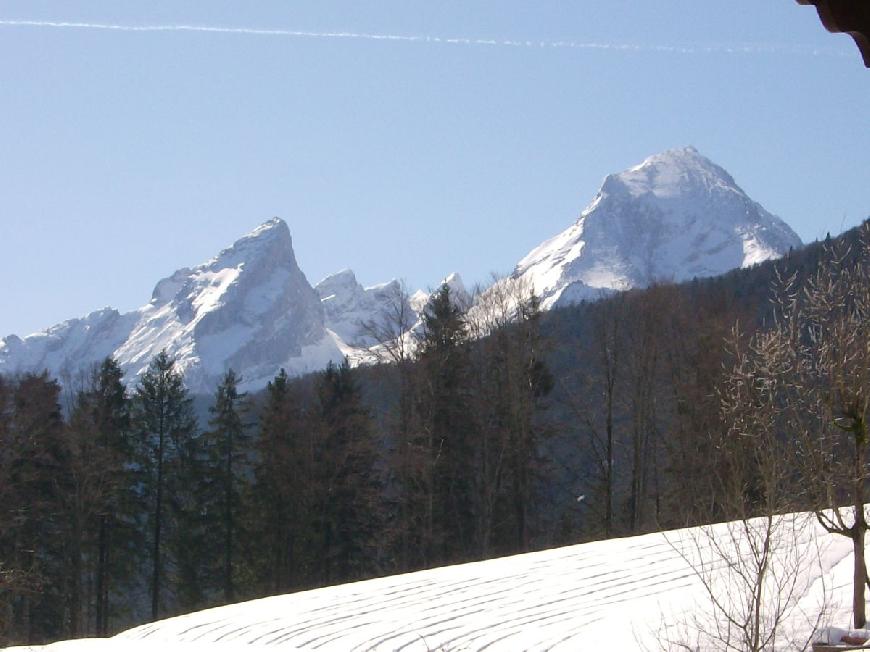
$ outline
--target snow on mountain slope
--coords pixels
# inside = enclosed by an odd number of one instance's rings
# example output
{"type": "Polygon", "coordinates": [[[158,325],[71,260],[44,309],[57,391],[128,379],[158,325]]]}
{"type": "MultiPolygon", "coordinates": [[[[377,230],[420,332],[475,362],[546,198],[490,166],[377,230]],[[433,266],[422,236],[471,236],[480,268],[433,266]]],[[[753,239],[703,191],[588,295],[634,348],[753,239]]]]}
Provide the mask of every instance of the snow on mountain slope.
{"type": "MultiPolygon", "coordinates": [[[[408,297],[400,282],[396,280],[365,288],[359,283],[351,270],[345,269],[322,280],[314,287],[320,296],[324,312],[326,326],[352,364],[369,364],[393,359],[388,350],[380,343],[396,340],[401,336],[403,340],[402,349],[409,353],[416,349],[418,336],[422,334],[423,324],[423,313],[431,298],[431,294],[420,289],[408,297]]],[[[439,283],[438,288],[445,284],[449,287],[453,301],[465,311],[472,305],[473,300],[458,273],[451,273],[439,283]]]]}
{"type": "Polygon", "coordinates": [[[400,283],[396,280],[365,288],[359,283],[351,270],[345,269],[322,280],[314,288],[320,297],[324,312],[326,326],[348,345],[354,348],[370,347],[378,342],[369,328],[382,320],[383,315],[403,309],[416,320],[416,315],[407,300],[403,297],[400,283]]]}
{"type": "MultiPolygon", "coordinates": [[[[718,524],[704,534],[699,528],[609,540],[353,583],[220,607],[144,625],[122,633],[112,639],[61,643],[51,648],[62,651],[114,649],[185,650],[215,645],[215,649],[255,650],[265,648],[332,651],[531,650],[595,650],[722,649],[722,643],[699,640],[696,625],[711,631],[724,620],[711,614],[710,600],[698,573],[707,578],[719,600],[742,597],[724,559],[712,553],[711,541],[727,550],[731,533],[745,547],[742,524],[718,524]],[[667,637],[675,644],[668,649],[659,646],[667,637]],[[680,648],[679,640],[693,645],[680,648]]],[[[774,649],[793,650],[809,637],[823,609],[832,623],[850,622],[852,553],[849,540],[826,534],[810,514],[781,516],[767,576],[773,578],[787,568],[794,568],[780,592],[768,594],[768,608],[776,598],[786,607],[774,649]]]]}
{"type": "Polygon", "coordinates": [[[670,150],[650,157],[637,166],[618,174],[609,175],[593,200],[583,211],[575,224],[537,247],[519,262],[513,274],[532,283],[545,308],[598,297],[603,292],[647,286],[656,281],[680,281],[698,277],[712,276],[781,256],[802,242],[787,224],[750,199],[736,184],[730,175],[691,147],[670,150]]]}
{"type": "Polygon", "coordinates": [[[212,392],[222,374],[230,367],[241,374],[246,388],[262,387],[282,366],[290,373],[313,371],[342,358],[339,343],[325,328],[321,301],[297,265],[288,226],[278,218],[266,222],[202,265],[181,269],[156,284],[150,303],[124,316],[109,308],[22,339],[11,335],[0,342],[0,373],[48,369],[55,376],[78,372],[111,353],[117,358],[129,380],[143,372],[154,355],[164,348],[176,359],[192,391],[212,392]]]}
{"type": "Polygon", "coordinates": [[[24,370],[40,371],[47,368],[59,377],[76,373],[81,366],[85,367],[98,362],[114,352],[126,339],[137,318],[136,313],[120,314],[112,308],[104,308],[79,319],[72,319],[22,339],[13,334],[0,341],[0,372],[24,370]]]}

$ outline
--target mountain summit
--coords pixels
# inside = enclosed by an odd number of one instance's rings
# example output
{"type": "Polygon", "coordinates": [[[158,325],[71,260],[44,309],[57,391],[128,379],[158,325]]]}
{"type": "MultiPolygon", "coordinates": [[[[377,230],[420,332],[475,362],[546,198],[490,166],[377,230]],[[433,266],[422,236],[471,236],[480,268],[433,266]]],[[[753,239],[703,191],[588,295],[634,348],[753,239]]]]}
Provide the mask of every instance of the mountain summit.
{"type": "Polygon", "coordinates": [[[648,158],[638,165],[620,173],[607,176],[595,197],[572,226],[534,249],[517,264],[513,276],[525,279],[533,285],[545,308],[596,298],[606,292],[647,286],[657,281],[680,281],[698,277],[712,276],[781,256],[801,244],[799,237],[780,219],[749,198],[726,171],[703,156],[693,146],[666,151],[648,158]]]}
{"type": "Polygon", "coordinates": [[[115,355],[129,381],[144,371],[155,354],[164,349],[175,357],[188,385],[197,392],[211,392],[226,369],[232,368],[242,375],[246,387],[261,387],[283,366],[290,374],[320,369],[329,361],[343,359],[338,343],[326,329],[320,298],[297,265],[287,223],[275,218],[264,223],[207,262],[191,269],[183,268],[157,283],[150,302],[137,310],[123,315],[109,308],[61,324],[22,339],[12,335],[0,341],[0,373],[47,369],[58,377],[75,374],[108,355],[115,355]]]}

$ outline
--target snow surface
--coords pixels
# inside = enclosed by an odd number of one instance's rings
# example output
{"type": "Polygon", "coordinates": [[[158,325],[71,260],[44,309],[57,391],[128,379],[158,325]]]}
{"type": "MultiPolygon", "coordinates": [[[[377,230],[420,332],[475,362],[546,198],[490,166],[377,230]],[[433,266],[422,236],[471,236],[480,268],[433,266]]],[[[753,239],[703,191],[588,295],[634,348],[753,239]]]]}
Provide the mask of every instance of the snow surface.
{"type": "Polygon", "coordinates": [[[598,193],[572,226],[535,248],[517,264],[513,274],[532,283],[545,309],[586,299],[595,299],[609,292],[647,286],[657,281],[682,281],[697,277],[714,276],[739,267],[744,267],[782,256],[792,247],[800,247],[800,239],[784,222],[750,199],[727,172],[690,147],[666,151],[650,157],[633,168],[607,177],[598,193]]]}
{"type": "MultiPolygon", "coordinates": [[[[706,529],[698,528],[609,540],[353,583],[220,607],[133,628],[111,639],[64,642],[43,648],[63,652],[111,649],[136,650],[257,649],[263,647],[304,650],[402,650],[423,652],[437,650],[658,650],[661,641],[698,643],[698,631],[709,631],[716,621],[700,576],[709,578],[719,599],[735,586],[725,559],[712,553],[712,542],[728,542],[730,534],[744,532],[738,524],[719,524],[706,529]]],[[[813,517],[804,514],[784,516],[778,523],[789,527],[776,546],[771,569],[795,568],[793,597],[785,600],[787,608],[775,649],[798,649],[812,634],[816,625],[849,625],[851,585],[851,542],[823,532],[813,517]]],[[[716,650],[718,646],[700,643],[700,649],[716,650]]],[[[739,547],[745,551],[746,537],[738,537],[739,547]]],[[[783,592],[769,597],[784,599],[783,592]]]]}

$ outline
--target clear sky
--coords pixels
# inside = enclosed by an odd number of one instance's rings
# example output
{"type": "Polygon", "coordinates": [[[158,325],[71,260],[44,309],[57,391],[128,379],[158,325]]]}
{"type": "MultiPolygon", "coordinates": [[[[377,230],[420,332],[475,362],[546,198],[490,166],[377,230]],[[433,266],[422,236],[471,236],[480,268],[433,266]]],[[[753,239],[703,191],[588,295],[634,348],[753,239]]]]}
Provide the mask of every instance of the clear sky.
{"type": "Polygon", "coordinates": [[[827,34],[813,9],[789,0],[658,0],[500,0],[346,0],[229,2],[2,0],[0,15],[0,335],[28,333],[107,305],[127,311],[148,302],[154,283],[177,268],[202,262],[266,219],[277,215],[289,222],[299,263],[312,285],[328,274],[350,266],[364,285],[403,277],[413,289],[432,285],[456,270],[469,282],[484,281],[492,271],[506,273],[535,245],[570,225],[597,190],[602,179],[666,148],[691,144],[729,171],[748,194],[791,224],[806,242],[854,225],[870,214],[870,76],[849,36],[827,34]],[[229,31],[103,29],[95,26],[221,26],[229,31]],[[94,26],[52,26],[63,22],[94,26]]]}

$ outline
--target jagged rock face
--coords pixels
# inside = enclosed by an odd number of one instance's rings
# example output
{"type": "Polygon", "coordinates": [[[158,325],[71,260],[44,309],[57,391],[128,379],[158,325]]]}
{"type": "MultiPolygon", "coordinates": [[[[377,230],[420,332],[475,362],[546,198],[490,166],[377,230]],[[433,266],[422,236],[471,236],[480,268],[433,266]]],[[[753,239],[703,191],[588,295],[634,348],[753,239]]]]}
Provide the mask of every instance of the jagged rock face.
{"type": "Polygon", "coordinates": [[[184,268],[157,283],[150,303],[124,316],[108,309],[60,325],[24,339],[11,336],[0,343],[0,373],[47,369],[56,376],[64,370],[82,369],[110,354],[116,356],[129,381],[144,371],[153,356],[164,348],[175,357],[189,387],[196,392],[212,392],[224,371],[231,367],[243,376],[245,388],[262,387],[283,365],[291,374],[320,369],[330,360],[337,361],[342,357],[338,346],[325,330],[322,302],[297,265],[288,226],[278,218],[268,221],[211,260],[192,269],[184,268]]]}
{"type": "Polygon", "coordinates": [[[400,310],[412,321],[416,321],[416,314],[402,293],[400,283],[396,280],[366,288],[359,283],[351,270],[346,269],[324,279],[315,286],[323,307],[326,326],[350,347],[357,348],[369,347],[377,343],[377,339],[372,331],[372,327],[379,333],[383,333],[383,326],[396,316],[396,312],[400,310]]]}
{"type": "Polygon", "coordinates": [[[65,380],[70,380],[111,354],[124,342],[136,320],[135,313],[122,315],[110,307],[90,313],[82,318],[69,320],[41,332],[22,338],[11,335],[0,341],[0,373],[27,371],[40,372],[47,369],[55,377],[65,380]]]}
{"type": "Polygon", "coordinates": [[[800,239],[781,219],[771,214],[742,191],[727,172],[698,153],[693,147],[669,151],[650,157],[638,166],[606,178],[599,192],[574,225],[534,249],[516,267],[513,276],[531,281],[545,308],[596,298],[607,292],[647,286],[656,281],[680,281],[698,277],[712,276],[781,256],[801,244],[800,239]]]}
{"type": "MultiPolygon", "coordinates": [[[[423,314],[433,297],[430,293],[420,290],[409,296],[404,293],[400,282],[396,280],[365,288],[357,280],[351,270],[346,269],[324,279],[315,286],[323,305],[327,329],[334,337],[352,364],[367,364],[391,358],[384,343],[402,341],[402,348],[409,353],[416,349],[418,339],[423,333],[423,314]]],[[[472,305],[472,299],[458,273],[452,273],[437,286],[448,285],[453,302],[465,311],[472,305]]]]}

